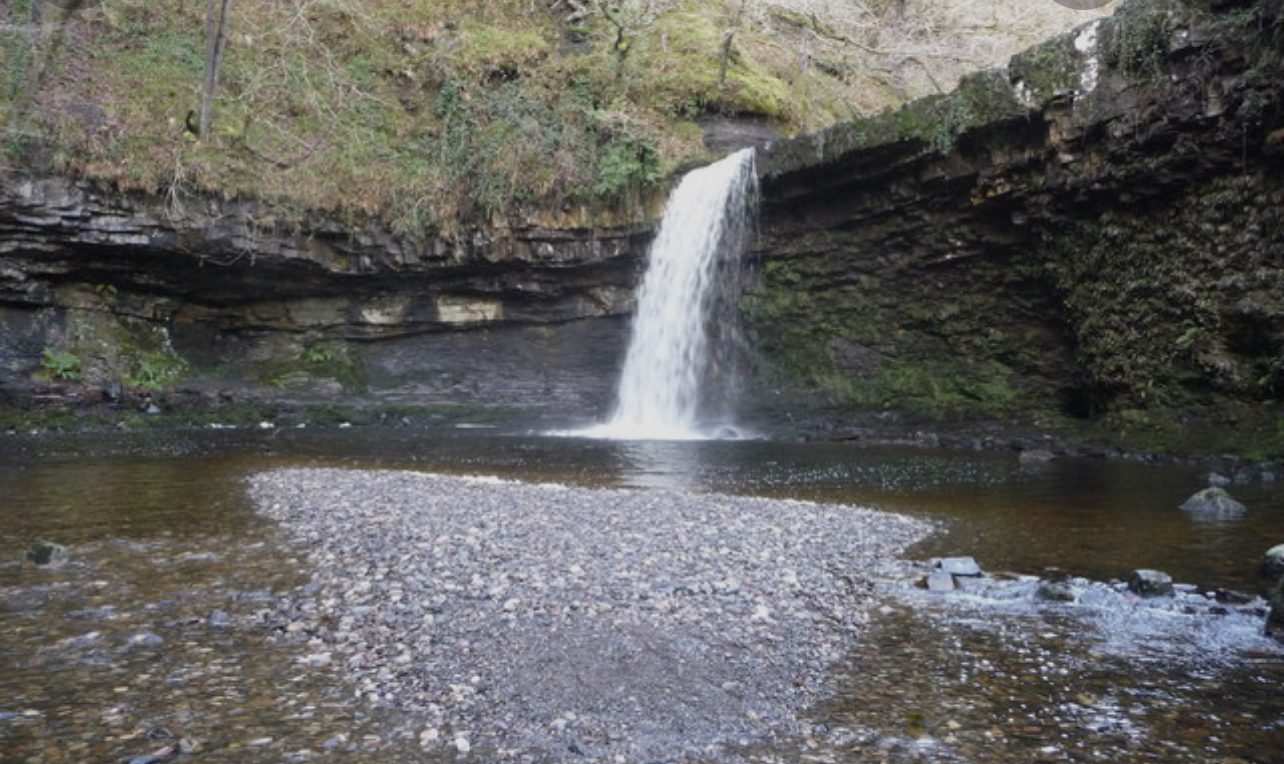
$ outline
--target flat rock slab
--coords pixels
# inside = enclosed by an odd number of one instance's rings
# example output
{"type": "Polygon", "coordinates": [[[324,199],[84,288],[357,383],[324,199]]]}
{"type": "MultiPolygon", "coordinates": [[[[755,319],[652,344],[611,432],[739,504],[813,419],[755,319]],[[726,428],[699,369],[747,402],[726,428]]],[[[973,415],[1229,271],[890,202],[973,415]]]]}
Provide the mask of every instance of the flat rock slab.
{"type": "Polygon", "coordinates": [[[871,600],[869,575],[929,529],[913,519],[851,507],[739,497],[627,490],[595,490],[388,471],[290,469],[253,476],[250,492],[263,513],[278,520],[308,554],[314,581],[277,606],[278,628],[303,640],[319,640],[365,702],[420,716],[425,747],[468,749],[488,761],[717,760],[727,748],[802,732],[799,713],[824,695],[830,666],[848,651],[865,621],[871,600]]]}
{"type": "Polygon", "coordinates": [[[950,557],[939,559],[938,566],[940,570],[953,576],[974,577],[980,576],[984,573],[973,557],[950,557]]]}

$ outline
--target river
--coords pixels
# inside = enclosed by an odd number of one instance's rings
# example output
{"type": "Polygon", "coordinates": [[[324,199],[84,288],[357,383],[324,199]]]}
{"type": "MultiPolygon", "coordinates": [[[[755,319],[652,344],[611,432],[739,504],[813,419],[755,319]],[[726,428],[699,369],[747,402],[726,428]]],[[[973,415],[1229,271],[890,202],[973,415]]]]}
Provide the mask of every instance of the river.
{"type": "MultiPolygon", "coordinates": [[[[1022,464],[1015,453],[963,452],[821,443],[731,442],[624,442],[544,437],[510,427],[393,428],[222,430],[0,437],[0,762],[127,761],[194,748],[193,761],[299,761],[343,754],[345,761],[399,761],[422,756],[412,719],[354,704],[337,667],[309,667],[305,650],[252,628],[254,613],[272,598],[307,582],[306,566],[247,499],[245,477],[268,468],[304,465],[395,468],[599,486],[737,493],[871,505],[938,523],[939,531],[908,552],[913,561],[951,555],[973,555],[986,570],[1107,581],[1139,568],[1161,569],[1203,591],[1221,587],[1252,592],[1261,552],[1284,539],[1284,486],[1254,478],[1228,487],[1250,509],[1242,518],[1203,521],[1176,508],[1206,481],[1204,468],[1099,460],[1059,460],[1022,464]],[[21,562],[23,549],[39,538],[70,546],[72,562],[52,570],[21,562]]],[[[1098,761],[1123,762],[1284,761],[1284,651],[1258,635],[1259,620],[1076,607],[989,596],[931,595],[890,579],[880,593],[885,601],[856,650],[835,668],[833,698],[812,711],[815,738],[753,744],[740,755],[752,761],[1098,761]]]]}

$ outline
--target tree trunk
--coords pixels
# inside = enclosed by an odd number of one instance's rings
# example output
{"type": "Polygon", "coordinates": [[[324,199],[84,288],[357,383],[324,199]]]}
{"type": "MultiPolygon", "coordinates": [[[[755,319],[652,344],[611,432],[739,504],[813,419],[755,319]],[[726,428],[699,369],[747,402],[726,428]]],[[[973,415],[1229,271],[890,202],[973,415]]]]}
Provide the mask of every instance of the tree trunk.
{"type": "Polygon", "coordinates": [[[213,103],[215,98],[221,65],[225,50],[228,29],[230,22],[229,16],[232,0],[207,0],[207,15],[205,28],[206,46],[206,56],[199,124],[199,134],[202,139],[208,138],[212,122],[213,103]]]}

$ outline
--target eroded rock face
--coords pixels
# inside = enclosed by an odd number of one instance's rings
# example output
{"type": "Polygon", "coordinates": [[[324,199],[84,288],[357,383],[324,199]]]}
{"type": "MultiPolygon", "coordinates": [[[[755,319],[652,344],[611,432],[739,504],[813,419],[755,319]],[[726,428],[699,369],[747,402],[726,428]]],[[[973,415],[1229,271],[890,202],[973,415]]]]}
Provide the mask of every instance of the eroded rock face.
{"type": "MultiPolygon", "coordinates": [[[[1284,65],[1281,0],[1231,0],[1213,9],[1176,0],[1130,0],[1115,14],[1015,56],[1007,67],[972,75],[955,92],[759,150],[762,183],[761,234],[751,258],[758,284],[742,303],[759,356],[748,374],[751,399],[741,408],[841,430],[865,412],[913,412],[939,418],[990,417],[1044,428],[1102,419],[1116,432],[1162,441],[1189,436],[1210,423],[1269,453],[1284,453],[1284,434],[1276,427],[1284,385],[1284,65]]],[[[252,202],[147,198],[107,192],[63,179],[9,174],[0,185],[0,392],[42,375],[100,385],[167,386],[200,376],[322,398],[368,392],[462,402],[560,402],[575,411],[605,410],[627,338],[626,321],[658,206],[634,215],[571,210],[535,213],[450,237],[410,236],[323,219],[287,220],[252,202]]],[[[709,130],[739,146],[769,138],[769,126],[730,122],[709,130]]]]}
{"type": "Polygon", "coordinates": [[[972,75],[951,95],[923,99],[897,111],[837,126],[817,135],[774,143],[759,157],[764,173],[759,285],[748,306],[768,384],[778,390],[809,388],[849,409],[906,409],[946,416],[977,414],[1039,422],[1103,416],[1123,429],[1142,430],[1161,420],[1236,418],[1243,438],[1268,427],[1284,388],[1284,170],[1281,160],[1281,53],[1280,2],[1233,3],[1213,12],[1166,0],[1133,0],[1114,15],[1017,55],[1006,68],[972,75]]]}
{"type": "Polygon", "coordinates": [[[105,191],[69,179],[12,173],[0,179],[0,355],[4,387],[20,386],[43,376],[81,384],[165,387],[215,372],[221,381],[291,394],[337,395],[367,392],[444,395],[453,402],[564,402],[601,407],[623,348],[624,325],[650,232],[652,212],[598,213],[575,209],[539,214],[450,238],[397,236],[372,224],[358,229],[325,219],[285,220],[258,204],[207,200],[176,207],[160,199],[105,191]],[[604,319],[591,327],[577,326],[586,319],[604,319]]]}

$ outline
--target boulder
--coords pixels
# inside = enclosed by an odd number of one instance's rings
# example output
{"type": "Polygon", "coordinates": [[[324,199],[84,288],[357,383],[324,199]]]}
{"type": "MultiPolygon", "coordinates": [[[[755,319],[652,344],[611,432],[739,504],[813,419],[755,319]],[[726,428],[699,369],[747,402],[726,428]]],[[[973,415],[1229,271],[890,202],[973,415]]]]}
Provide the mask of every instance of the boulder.
{"type": "Polygon", "coordinates": [[[1195,493],[1179,507],[1185,511],[1204,515],[1227,516],[1236,516],[1242,514],[1246,511],[1246,506],[1235,500],[1221,486],[1212,486],[1195,493]]]}
{"type": "Polygon", "coordinates": [[[1128,583],[1128,590],[1142,597],[1153,597],[1170,596],[1174,594],[1173,580],[1169,575],[1160,571],[1145,569],[1138,569],[1131,573],[1128,583]]]}
{"type": "Polygon", "coordinates": [[[954,591],[957,587],[953,575],[943,571],[938,570],[926,577],[925,582],[926,587],[929,591],[938,592],[954,591]]]}
{"type": "Polygon", "coordinates": [[[59,566],[65,563],[69,557],[69,550],[64,546],[50,541],[37,541],[30,546],[26,553],[26,559],[40,566],[59,566]]]}
{"type": "Polygon", "coordinates": [[[1284,577],[1284,544],[1280,544],[1271,548],[1264,553],[1259,569],[1259,574],[1262,580],[1262,591],[1271,592],[1284,577]]]}

